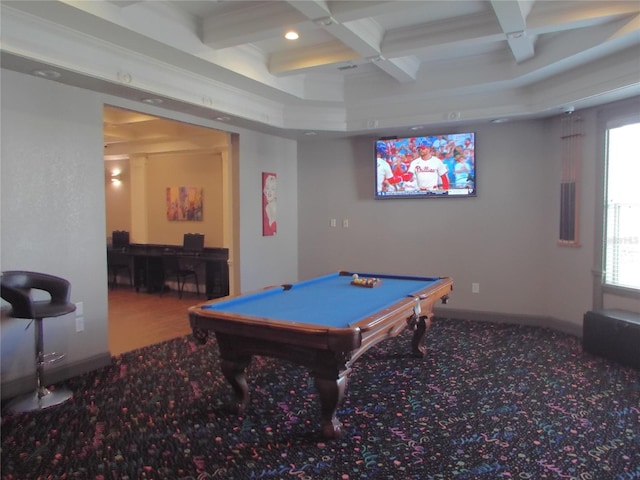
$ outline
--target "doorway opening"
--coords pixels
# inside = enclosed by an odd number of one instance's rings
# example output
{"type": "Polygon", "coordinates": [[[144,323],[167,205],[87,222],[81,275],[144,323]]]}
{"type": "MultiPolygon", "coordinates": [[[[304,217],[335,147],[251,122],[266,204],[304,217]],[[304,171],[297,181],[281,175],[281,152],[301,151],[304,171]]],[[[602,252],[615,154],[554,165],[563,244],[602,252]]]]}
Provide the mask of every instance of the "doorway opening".
{"type": "MultiPolygon", "coordinates": [[[[229,292],[233,293],[236,274],[233,270],[237,227],[234,222],[234,186],[237,182],[233,159],[236,155],[237,135],[209,128],[112,106],[105,105],[103,111],[106,222],[107,246],[112,242],[112,231],[127,231],[132,244],[181,245],[184,233],[201,233],[205,235],[205,247],[226,248],[229,253],[229,292]],[[203,214],[200,221],[170,221],[167,216],[167,188],[185,185],[199,187],[203,193],[203,214]]],[[[136,291],[126,277],[118,278],[117,288],[109,290],[109,350],[115,354],[185,334],[182,326],[189,326],[186,311],[188,306],[207,301],[205,296],[198,297],[187,292],[181,300],[172,294],[162,296],[136,291]],[[149,334],[149,324],[155,317],[154,334],[149,334]]]]}

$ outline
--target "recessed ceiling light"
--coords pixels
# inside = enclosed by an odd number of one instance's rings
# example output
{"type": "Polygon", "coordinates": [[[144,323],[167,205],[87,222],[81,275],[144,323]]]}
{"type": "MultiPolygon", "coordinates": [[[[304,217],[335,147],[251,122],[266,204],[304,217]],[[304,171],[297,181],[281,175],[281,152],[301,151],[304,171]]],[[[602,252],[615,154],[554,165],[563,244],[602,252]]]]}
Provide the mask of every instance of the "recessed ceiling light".
{"type": "Polygon", "coordinates": [[[225,122],[230,120],[230,117],[224,116],[219,116],[214,118],[216,119],[214,120],[225,122]]]}
{"type": "Polygon", "coordinates": [[[525,32],[523,31],[516,31],[514,32],[510,32],[506,35],[508,39],[517,39],[522,38],[525,34],[525,32]]]}
{"type": "Polygon", "coordinates": [[[62,74],[54,70],[38,69],[40,70],[34,70],[32,73],[33,75],[38,76],[44,78],[53,79],[60,78],[62,74]]]}
{"type": "Polygon", "coordinates": [[[498,124],[502,123],[506,123],[510,121],[510,119],[508,118],[499,118],[491,120],[491,123],[498,124]]]}
{"type": "Polygon", "coordinates": [[[410,128],[410,130],[415,131],[420,130],[424,128],[423,126],[414,126],[410,128]]]}
{"type": "Polygon", "coordinates": [[[317,133],[313,131],[309,131],[305,132],[305,135],[308,136],[313,136],[317,135],[317,133]]]}
{"type": "Polygon", "coordinates": [[[299,34],[297,32],[293,31],[289,31],[285,34],[285,38],[289,40],[296,40],[299,38],[299,34]]]}
{"type": "Polygon", "coordinates": [[[141,100],[143,101],[141,102],[152,105],[158,105],[163,103],[163,100],[159,98],[145,98],[141,100]]]}

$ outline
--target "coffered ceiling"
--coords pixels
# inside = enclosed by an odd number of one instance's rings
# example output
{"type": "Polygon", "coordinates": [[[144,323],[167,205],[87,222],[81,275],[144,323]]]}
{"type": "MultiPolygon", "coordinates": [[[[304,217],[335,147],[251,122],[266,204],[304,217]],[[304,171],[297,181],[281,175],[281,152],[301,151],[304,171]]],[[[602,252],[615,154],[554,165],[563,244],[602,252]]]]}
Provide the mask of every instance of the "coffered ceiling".
{"type": "Polygon", "coordinates": [[[26,73],[36,70],[54,80],[142,102],[162,102],[159,107],[184,112],[241,127],[249,127],[293,137],[312,132],[322,135],[393,134],[417,127],[429,128],[503,118],[534,118],[560,114],[565,108],[579,109],[640,94],[640,1],[491,0],[329,1],[324,0],[258,1],[210,0],[1,1],[2,67],[26,73]],[[283,37],[288,30],[298,31],[299,39],[291,42],[283,37]]]}
{"type": "Polygon", "coordinates": [[[198,154],[227,152],[229,140],[225,132],[197,126],[142,113],[109,106],[105,106],[103,113],[104,159],[108,161],[128,159],[136,155],[142,155],[151,159],[154,155],[199,153],[198,154]]]}

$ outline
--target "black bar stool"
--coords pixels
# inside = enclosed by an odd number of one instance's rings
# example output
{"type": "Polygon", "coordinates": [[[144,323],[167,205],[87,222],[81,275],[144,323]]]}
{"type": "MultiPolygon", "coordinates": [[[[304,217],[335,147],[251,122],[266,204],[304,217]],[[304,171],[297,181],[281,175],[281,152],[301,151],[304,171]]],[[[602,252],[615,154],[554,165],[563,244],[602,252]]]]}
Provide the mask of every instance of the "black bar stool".
{"type": "Polygon", "coordinates": [[[76,311],[76,306],[70,301],[70,284],[66,279],[43,273],[24,271],[7,271],[2,273],[1,286],[1,297],[11,304],[12,309],[9,315],[15,318],[22,318],[31,320],[27,327],[34,322],[36,366],[36,391],[15,399],[7,405],[6,410],[10,412],[25,412],[42,409],[58,405],[73,397],[72,392],[64,388],[47,389],[43,383],[44,364],[55,362],[65,356],[53,353],[45,355],[43,351],[43,319],[57,317],[76,311]],[[41,290],[50,294],[50,300],[34,300],[31,295],[31,290],[41,290]]]}

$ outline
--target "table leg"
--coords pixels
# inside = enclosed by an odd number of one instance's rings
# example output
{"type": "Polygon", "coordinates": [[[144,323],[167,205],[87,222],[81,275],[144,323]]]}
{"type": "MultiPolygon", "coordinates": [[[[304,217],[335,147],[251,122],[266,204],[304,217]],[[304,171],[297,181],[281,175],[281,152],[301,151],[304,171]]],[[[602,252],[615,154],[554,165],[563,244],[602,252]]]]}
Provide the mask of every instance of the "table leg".
{"type": "Polygon", "coordinates": [[[415,329],[412,340],[412,352],[416,357],[423,358],[426,356],[427,350],[426,346],[424,346],[424,339],[426,331],[430,327],[431,323],[431,315],[427,316],[421,316],[416,320],[415,329]]]}
{"type": "Polygon", "coordinates": [[[251,357],[240,360],[233,360],[221,359],[221,369],[223,374],[228,381],[230,383],[235,395],[235,403],[230,406],[235,413],[240,414],[244,413],[248,404],[249,397],[248,388],[245,372],[246,367],[251,363],[251,357]]]}
{"type": "Polygon", "coordinates": [[[195,327],[192,327],[192,331],[194,340],[199,344],[202,345],[206,344],[208,337],[208,332],[207,330],[195,327]]]}
{"type": "Polygon", "coordinates": [[[339,438],[342,434],[342,425],[336,416],[337,407],[343,399],[348,380],[348,373],[343,372],[337,379],[328,379],[314,376],[314,383],[319,396],[321,407],[321,425],[322,433],[327,439],[339,438]]]}

